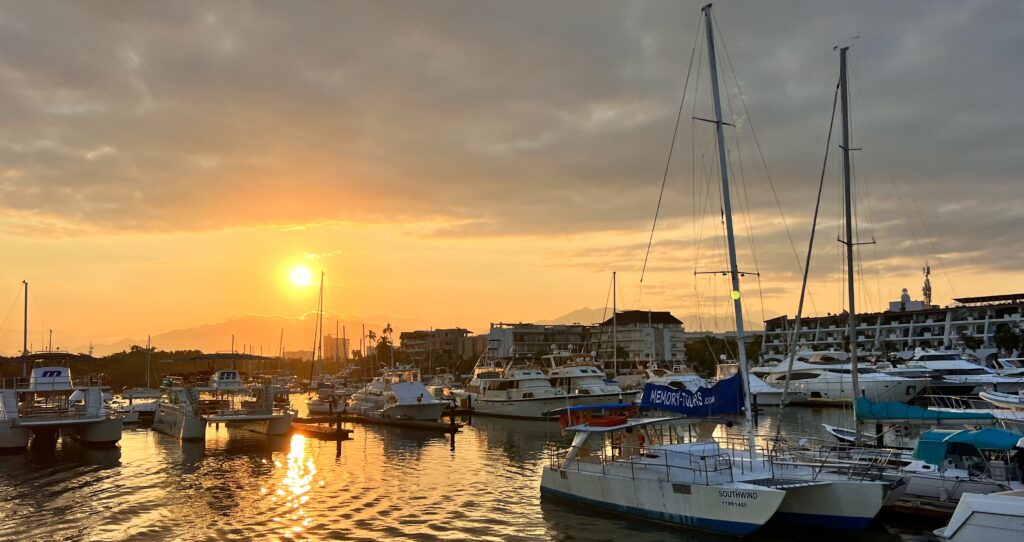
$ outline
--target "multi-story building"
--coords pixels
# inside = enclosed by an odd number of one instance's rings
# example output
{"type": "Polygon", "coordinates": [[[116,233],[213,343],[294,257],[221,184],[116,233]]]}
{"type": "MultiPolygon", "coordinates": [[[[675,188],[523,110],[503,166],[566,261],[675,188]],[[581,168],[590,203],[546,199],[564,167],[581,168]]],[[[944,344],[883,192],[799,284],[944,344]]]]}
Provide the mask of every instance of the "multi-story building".
{"type": "Polygon", "coordinates": [[[620,361],[648,363],[652,361],[673,364],[685,361],[685,331],[683,322],[667,311],[651,311],[629,310],[617,312],[615,316],[592,328],[591,351],[596,351],[598,359],[606,361],[616,359],[620,361]],[[615,356],[614,344],[618,346],[618,356],[615,356]]]}
{"type": "Polygon", "coordinates": [[[619,354],[618,359],[624,362],[646,362],[654,361],[671,363],[685,361],[685,335],[684,323],[666,311],[619,311],[615,317],[598,324],[568,324],[492,323],[488,337],[488,354],[499,357],[524,356],[538,358],[556,351],[595,352],[599,360],[608,361],[615,359],[613,343],[618,344],[619,354]]]}
{"type": "Polygon", "coordinates": [[[514,355],[538,358],[556,350],[588,351],[591,326],[580,324],[558,324],[550,325],[526,323],[508,323],[500,322],[491,324],[488,336],[488,354],[501,358],[510,357],[514,355]]]}
{"type": "MultiPolygon", "coordinates": [[[[1013,294],[958,298],[952,306],[940,307],[928,303],[910,300],[905,289],[901,300],[890,304],[890,311],[857,314],[856,340],[858,352],[874,355],[893,353],[905,358],[909,357],[916,348],[957,348],[978,340],[981,346],[973,350],[976,355],[986,360],[997,355],[994,339],[997,330],[1004,325],[1019,328],[1024,327],[1024,294],[1013,294]]],[[[845,350],[848,344],[848,317],[845,313],[816,317],[803,318],[796,342],[798,350],[845,350]]],[[[785,354],[790,336],[795,324],[794,318],[781,316],[765,322],[765,335],[761,353],[763,358],[777,357],[785,354]]]]}
{"type": "Polygon", "coordinates": [[[323,335],[323,356],[325,360],[345,362],[350,358],[351,346],[350,340],[346,337],[337,337],[334,335],[323,335]]]}
{"type": "Polygon", "coordinates": [[[479,356],[481,348],[475,348],[474,344],[481,341],[473,341],[468,330],[461,328],[452,328],[450,329],[440,329],[403,332],[399,336],[401,350],[408,354],[413,361],[424,362],[430,358],[439,359],[447,358],[454,361],[468,359],[479,356]]]}

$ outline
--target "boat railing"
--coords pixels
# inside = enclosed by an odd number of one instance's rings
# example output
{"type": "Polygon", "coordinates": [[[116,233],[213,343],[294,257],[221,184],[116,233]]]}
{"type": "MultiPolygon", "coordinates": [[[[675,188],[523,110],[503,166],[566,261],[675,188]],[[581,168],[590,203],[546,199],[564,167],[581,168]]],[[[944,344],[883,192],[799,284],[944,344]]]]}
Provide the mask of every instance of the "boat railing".
{"type": "Polygon", "coordinates": [[[51,420],[56,422],[65,421],[73,421],[85,418],[96,418],[96,414],[88,414],[85,404],[68,404],[64,402],[42,405],[23,405],[19,407],[18,418],[23,421],[40,420],[51,420]]]}
{"type": "Polygon", "coordinates": [[[961,410],[980,409],[992,409],[993,406],[979,397],[968,397],[941,395],[921,395],[926,407],[961,410]]]}
{"type": "Polygon", "coordinates": [[[30,381],[29,377],[7,377],[0,380],[0,389],[8,390],[13,389],[13,390],[22,391],[27,389],[30,381]]]}
{"type": "Polygon", "coordinates": [[[78,388],[105,387],[109,387],[109,379],[108,375],[100,373],[101,374],[91,374],[84,376],[76,377],[72,378],[72,383],[73,387],[78,388]]]}
{"type": "Polygon", "coordinates": [[[809,468],[813,479],[819,479],[824,472],[844,474],[851,480],[869,481],[880,480],[886,473],[899,468],[902,452],[898,450],[839,444],[834,444],[816,447],[806,445],[789,447],[785,443],[781,443],[772,450],[772,463],[780,467],[802,467],[809,468]]]}
{"type": "Polygon", "coordinates": [[[572,446],[549,445],[547,449],[549,466],[553,469],[561,471],[572,470],[579,472],[596,472],[598,468],[603,475],[625,476],[627,471],[623,467],[629,466],[628,474],[631,479],[655,479],[669,482],[708,485],[734,482],[734,463],[730,454],[723,452],[711,454],[695,454],[663,449],[648,449],[641,447],[617,446],[612,448],[606,447],[583,454],[579,452],[572,460],[567,460],[567,456],[572,446]]]}

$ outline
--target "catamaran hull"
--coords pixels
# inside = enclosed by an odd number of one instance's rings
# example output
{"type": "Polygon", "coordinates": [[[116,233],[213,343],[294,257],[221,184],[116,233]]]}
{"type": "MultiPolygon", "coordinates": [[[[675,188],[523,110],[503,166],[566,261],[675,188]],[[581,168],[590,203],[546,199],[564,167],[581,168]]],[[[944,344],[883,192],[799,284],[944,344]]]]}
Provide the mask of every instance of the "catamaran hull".
{"type": "Polygon", "coordinates": [[[169,409],[164,405],[160,405],[156,412],[152,426],[154,430],[174,437],[183,440],[200,440],[205,438],[206,430],[206,421],[199,417],[193,416],[187,416],[175,410],[169,409]]]}
{"type": "Polygon", "coordinates": [[[579,504],[670,525],[741,537],[750,534],[762,526],[776,513],[785,495],[785,491],[740,483],[723,486],[710,486],[691,484],[674,484],[666,481],[608,476],[596,473],[547,468],[543,471],[540,490],[543,496],[570,501],[579,504]]]}
{"type": "Polygon", "coordinates": [[[0,450],[17,450],[27,447],[29,440],[29,430],[25,428],[16,426],[15,420],[0,420],[0,450]]]}
{"type": "Polygon", "coordinates": [[[82,444],[89,446],[114,446],[121,438],[123,426],[123,421],[119,418],[114,418],[92,423],[79,425],[63,429],[63,432],[82,444]]]}
{"type": "Polygon", "coordinates": [[[864,530],[880,512],[891,484],[880,482],[834,481],[824,484],[801,487],[786,487],[786,496],[778,511],[772,519],[772,523],[818,528],[850,530],[864,530]]]}

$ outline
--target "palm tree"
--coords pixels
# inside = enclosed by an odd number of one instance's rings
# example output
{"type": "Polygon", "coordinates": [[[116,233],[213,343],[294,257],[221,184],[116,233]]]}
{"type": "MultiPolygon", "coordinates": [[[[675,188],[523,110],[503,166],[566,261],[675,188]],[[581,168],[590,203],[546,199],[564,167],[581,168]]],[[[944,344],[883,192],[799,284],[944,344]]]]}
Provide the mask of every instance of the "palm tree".
{"type": "MultiPolygon", "coordinates": [[[[387,335],[388,339],[388,344],[393,345],[391,338],[393,331],[393,329],[390,323],[387,323],[385,327],[382,332],[387,335]]],[[[394,355],[393,346],[389,350],[390,364],[393,368],[394,364],[394,355]]]]}
{"type": "Polygon", "coordinates": [[[377,337],[377,336],[373,330],[371,330],[367,332],[367,339],[372,343],[377,337]]]}

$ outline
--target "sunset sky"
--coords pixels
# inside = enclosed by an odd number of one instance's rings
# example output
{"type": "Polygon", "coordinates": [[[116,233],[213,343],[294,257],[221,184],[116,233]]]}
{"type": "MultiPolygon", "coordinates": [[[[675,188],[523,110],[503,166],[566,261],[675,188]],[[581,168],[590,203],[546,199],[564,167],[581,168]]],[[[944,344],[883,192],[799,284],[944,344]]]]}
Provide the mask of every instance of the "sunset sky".
{"type": "MultiPolygon", "coordinates": [[[[319,271],[327,273],[325,309],[347,320],[400,321],[396,328],[460,326],[484,332],[489,322],[550,319],[579,308],[605,305],[612,270],[619,271],[619,308],[672,310],[689,328],[727,328],[724,277],[694,279],[694,270],[718,270],[722,256],[712,248],[719,203],[695,204],[707,181],[709,126],[692,121],[686,105],[644,284],[638,280],[703,3],[670,1],[430,2],[18,2],[0,6],[0,303],[11,306],[0,330],[0,353],[11,354],[21,348],[21,280],[31,282],[30,339],[38,349],[48,328],[63,347],[106,343],[252,315],[297,319],[315,308],[319,271]],[[315,284],[298,286],[289,278],[298,265],[309,269],[315,284]]],[[[719,2],[714,8],[739,85],[724,75],[741,152],[744,197],[738,218],[741,269],[755,269],[748,236],[752,230],[761,279],[743,282],[750,320],[795,313],[800,272],[778,208],[782,210],[801,258],[806,245],[838,67],[835,45],[853,43],[852,96],[860,236],[878,243],[863,249],[860,309],[879,310],[905,287],[918,299],[923,261],[932,263],[935,302],[946,305],[954,297],[1021,291],[1024,147],[1024,4],[1012,2],[719,2]],[[775,201],[749,129],[752,122],[779,198],[775,201]]],[[[843,310],[837,234],[838,155],[832,155],[814,264],[812,314],[843,310]]],[[[696,116],[709,116],[706,61],[690,81],[696,116]]],[[[239,341],[276,346],[278,337],[248,336],[239,329],[239,341]]]]}

